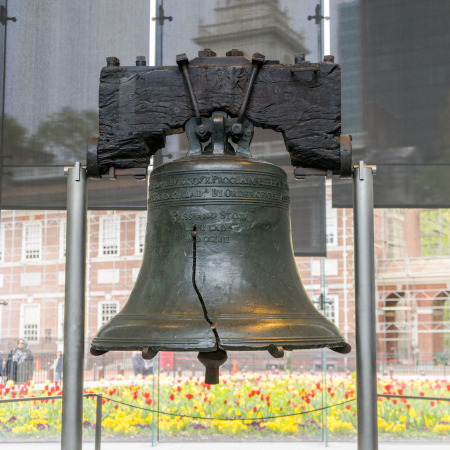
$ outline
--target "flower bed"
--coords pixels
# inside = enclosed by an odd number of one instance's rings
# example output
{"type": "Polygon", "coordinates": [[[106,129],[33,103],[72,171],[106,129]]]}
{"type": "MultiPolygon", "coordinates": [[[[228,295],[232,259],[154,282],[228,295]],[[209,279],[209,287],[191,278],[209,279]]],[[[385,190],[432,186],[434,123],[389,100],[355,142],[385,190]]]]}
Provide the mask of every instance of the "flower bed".
{"type": "MultiPolygon", "coordinates": [[[[321,377],[309,375],[240,375],[222,376],[220,385],[212,386],[205,384],[198,378],[177,378],[160,376],[160,394],[159,407],[155,399],[152,375],[131,381],[117,380],[101,381],[98,386],[87,391],[91,393],[100,393],[105,397],[142,408],[159,409],[179,416],[159,415],[159,425],[157,414],[103,399],[102,437],[150,438],[157,424],[162,435],[170,438],[211,439],[230,436],[239,436],[247,438],[278,439],[284,438],[300,440],[317,439],[322,436],[322,425],[326,419],[330,439],[350,440],[356,436],[356,402],[347,403],[322,411],[271,419],[264,418],[305,412],[320,408],[323,404],[333,405],[353,399],[355,395],[355,385],[353,376],[330,376],[324,389],[321,377]],[[192,419],[181,415],[211,418],[211,420],[192,419]],[[220,421],[219,418],[236,418],[240,420],[220,421]]],[[[61,399],[39,400],[40,396],[61,394],[60,385],[48,383],[43,390],[37,391],[32,382],[20,386],[0,385],[0,398],[11,398],[35,396],[36,400],[30,402],[2,404],[0,412],[0,438],[5,439],[30,437],[34,439],[58,437],[61,429],[61,399]]],[[[384,398],[378,397],[378,422],[380,437],[413,439],[422,437],[443,438],[450,436],[450,403],[442,401],[428,401],[384,398]]],[[[440,397],[450,397],[450,385],[444,380],[390,379],[379,379],[379,392],[403,395],[414,395],[440,397]]],[[[96,398],[85,398],[84,403],[84,426],[86,435],[93,436],[95,427],[96,398]]]]}

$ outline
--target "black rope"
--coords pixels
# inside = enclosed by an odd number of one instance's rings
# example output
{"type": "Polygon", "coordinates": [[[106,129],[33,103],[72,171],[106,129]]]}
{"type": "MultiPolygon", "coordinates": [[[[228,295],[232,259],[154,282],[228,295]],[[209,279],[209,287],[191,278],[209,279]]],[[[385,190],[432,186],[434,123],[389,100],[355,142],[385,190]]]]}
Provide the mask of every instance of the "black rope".
{"type": "Polygon", "coordinates": [[[311,410],[301,412],[282,415],[276,416],[272,416],[260,418],[216,418],[206,417],[192,416],[184,414],[176,413],[170,413],[141,407],[134,405],[129,404],[107,397],[102,396],[98,394],[91,394],[94,396],[101,397],[102,399],[106,399],[116,403],[135,408],[165,415],[174,416],[185,417],[193,419],[206,420],[232,421],[241,420],[251,420],[255,422],[260,422],[266,420],[302,415],[332,408],[341,405],[352,402],[356,400],[356,398],[335,404],[311,410]]]}

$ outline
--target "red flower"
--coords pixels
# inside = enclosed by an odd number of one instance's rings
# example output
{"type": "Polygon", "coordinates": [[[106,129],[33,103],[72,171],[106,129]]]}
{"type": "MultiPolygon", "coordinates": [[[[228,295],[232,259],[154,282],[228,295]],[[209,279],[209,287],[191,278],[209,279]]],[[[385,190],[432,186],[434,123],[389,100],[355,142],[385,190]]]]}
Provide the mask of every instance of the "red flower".
{"type": "Polygon", "coordinates": [[[173,401],[175,397],[174,394],[172,394],[169,396],[170,400],[172,400],[173,401]]]}
{"type": "Polygon", "coordinates": [[[421,392],[420,391],[419,396],[423,396],[422,397],[425,395],[423,394],[425,393],[421,392]]]}
{"type": "Polygon", "coordinates": [[[407,409],[411,408],[410,407],[410,404],[406,404],[407,409]]]}
{"type": "Polygon", "coordinates": [[[269,395],[268,397],[267,395],[265,399],[267,400],[265,401],[267,401],[271,400],[270,399],[269,395]]]}
{"type": "Polygon", "coordinates": [[[320,382],[316,383],[316,388],[319,389],[321,388],[320,382]]]}
{"type": "Polygon", "coordinates": [[[306,397],[305,400],[306,403],[309,404],[310,404],[311,401],[309,397],[306,397]]]}
{"type": "MultiPolygon", "coordinates": [[[[450,391],[450,384],[447,385],[447,390],[450,391]]],[[[0,385],[0,389],[1,387],[3,385],[0,385]]]]}
{"type": "Polygon", "coordinates": [[[329,387],[328,386],[327,390],[330,394],[331,388],[332,387],[329,387]]]}
{"type": "Polygon", "coordinates": [[[178,392],[180,392],[182,388],[180,387],[182,386],[178,386],[177,389],[178,392]]]}
{"type": "Polygon", "coordinates": [[[105,404],[106,403],[106,399],[102,399],[102,404],[105,404]]]}
{"type": "Polygon", "coordinates": [[[234,403],[237,405],[239,405],[239,401],[235,400],[234,403]]]}
{"type": "Polygon", "coordinates": [[[352,416],[355,417],[356,415],[355,411],[353,414],[352,412],[352,416]]]}
{"type": "Polygon", "coordinates": [[[267,406],[270,407],[270,402],[267,402],[267,406]]]}
{"type": "Polygon", "coordinates": [[[224,404],[227,404],[227,400],[224,400],[224,404]]]}
{"type": "Polygon", "coordinates": [[[146,399],[145,403],[148,405],[151,405],[152,403],[152,399],[146,399]]]}
{"type": "Polygon", "coordinates": [[[116,403],[114,406],[114,409],[117,409],[118,407],[118,406],[116,403]]]}
{"type": "Polygon", "coordinates": [[[333,393],[332,391],[330,394],[331,397],[334,397],[335,395],[334,391],[333,393]]]}
{"type": "Polygon", "coordinates": [[[208,401],[207,397],[204,397],[204,402],[207,402],[208,401]]]}
{"type": "Polygon", "coordinates": [[[257,410],[257,407],[255,406],[254,405],[253,410],[256,414],[257,410]]]}
{"type": "Polygon", "coordinates": [[[345,407],[345,409],[350,410],[351,409],[351,405],[347,404],[345,407]]]}
{"type": "Polygon", "coordinates": [[[395,399],[392,400],[392,401],[395,406],[397,404],[397,400],[395,399]]]}
{"type": "MultiPolygon", "coordinates": [[[[264,397],[261,393],[261,397],[260,398],[262,402],[264,399],[264,397]]],[[[1,394],[1,390],[0,392],[1,394]]]]}
{"type": "Polygon", "coordinates": [[[436,404],[435,403],[434,401],[431,401],[430,404],[432,407],[436,404]]]}
{"type": "Polygon", "coordinates": [[[16,393],[14,392],[12,392],[12,398],[15,398],[16,397],[16,393]]]}
{"type": "Polygon", "coordinates": [[[187,395],[186,393],[186,397],[189,401],[190,400],[193,398],[193,394],[189,393],[187,395]]]}
{"type": "Polygon", "coordinates": [[[397,391],[399,395],[402,395],[403,393],[403,389],[400,389],[397,391]]]}

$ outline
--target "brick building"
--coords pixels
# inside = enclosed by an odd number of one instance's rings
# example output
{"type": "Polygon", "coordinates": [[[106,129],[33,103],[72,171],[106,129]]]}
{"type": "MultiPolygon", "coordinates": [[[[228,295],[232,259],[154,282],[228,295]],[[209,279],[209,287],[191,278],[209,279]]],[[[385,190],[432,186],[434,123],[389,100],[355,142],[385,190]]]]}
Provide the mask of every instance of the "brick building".
{"type": "MultiPolygon", "coordinates": [[[[432,210],[375,210],[376,280],[378,292],[377,312],[378,322],[378,349],[381,357],[405,360],[413,358],[430,359],[438,352],[449,351],[450,323],[449,317],[450,289],[450,258],[445,245],[429,254],[430,240],[422,225],[432,210]]],[[[65,273],[65,244],[66,214],[61,211],[3,211],[1,232],[0,301],[9,303],[0,307],[1,351],[12,349],[18,336],[27,338],[33,353],[52,353],[63,347],[63,336],[65,273]]],[[[128,299],[141,264],[144,242],[146,219],[146,212],[114,211],[90,212],[88,216],[86,305],[86,343],[87,349],[97,329],[119,311],[128,299]]],[[[296,258],[299,272],[306,290],[314,302],[324,291],[327,302],[325,308],[326,315],[335,322],[350,342],[354,345],[354,304],[353,228],[352,209],[332,209],[329,201],[327,211],[327,258],[296,258]]],[[[434,238],[448,239],[448,230],[444,227],[437,231],[432,229],[434,238]]]]}

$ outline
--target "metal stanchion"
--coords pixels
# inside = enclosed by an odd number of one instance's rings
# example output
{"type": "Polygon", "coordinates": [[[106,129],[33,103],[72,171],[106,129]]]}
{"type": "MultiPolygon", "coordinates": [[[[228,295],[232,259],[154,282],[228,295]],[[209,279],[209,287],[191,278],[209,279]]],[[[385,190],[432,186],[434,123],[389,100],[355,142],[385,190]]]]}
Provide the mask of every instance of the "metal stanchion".
{"type": "Polygon", "coordinates": [[[102,408],[103,400],[101,395],[97,395],[96,416],[95,437],[95,450],[101,450],[101,441],[102,419],[102,408]]]}
{"type": "Polygon", "coordinates": [[[64,329],[64,384],[63,393],[62,416],[61,449],[66,450],[82,450],[83,393],[84,365],[85,300],[86,246],[87,200],[87,181],[86,170],[77,162],[73,168],[64,169],[67,176],[67,223],[66,246],[66,273],[64,329]]]}
{"type": "Polygon", "coordinates": [[[374,250],[373,193],[373,175],[375,171],[375,167],[367,166],[362,161],[354,168],[353,179],[353,204],[355,259],[355,300],[356,342],[357,419],[358,435],[358,450],[378,450],[377,399],[376,357],[376,312],[374,250]]]}

